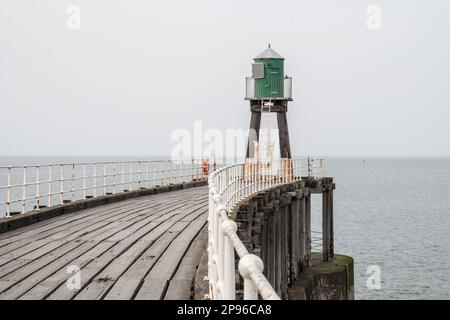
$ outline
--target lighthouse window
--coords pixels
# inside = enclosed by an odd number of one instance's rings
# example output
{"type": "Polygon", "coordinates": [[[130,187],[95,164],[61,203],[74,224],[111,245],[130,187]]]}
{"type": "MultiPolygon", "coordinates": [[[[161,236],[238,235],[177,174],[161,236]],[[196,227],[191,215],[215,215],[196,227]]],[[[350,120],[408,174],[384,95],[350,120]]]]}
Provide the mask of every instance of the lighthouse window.
{"type": "Polygon", "coordinates": [[[264,78],[264,64],[262,63],[256,63],[252,64],[252,77],[256,79],[260,78],[264,78]]]}

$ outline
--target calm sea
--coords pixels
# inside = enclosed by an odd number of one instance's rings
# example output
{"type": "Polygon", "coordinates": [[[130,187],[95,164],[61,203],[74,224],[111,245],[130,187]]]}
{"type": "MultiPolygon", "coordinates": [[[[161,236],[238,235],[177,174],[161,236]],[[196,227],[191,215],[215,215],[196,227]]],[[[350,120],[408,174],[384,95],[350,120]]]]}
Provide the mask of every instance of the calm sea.
{"type": "MultiPolygon", "coordinates": [[[[328,158],[326,165],[326,174],[334,177],[336,185],[335,198],[335,252],[353,256],[355,262],[355,295],[357,299],[439,299],[450,298],[450,158],[328,158]],[[367,271],[372,264],[380,268],[381,289],[369,289],[367,285],[368,276],[367,271]]],[[[107,160],[115,160],[114,158],[102,159],[89,157],[79,158],[44,157],[0,157],[0,165],[13,164],[107,160]]],[[[313,198],[313,228],[320,231],[320,195],[313,198]]]]}

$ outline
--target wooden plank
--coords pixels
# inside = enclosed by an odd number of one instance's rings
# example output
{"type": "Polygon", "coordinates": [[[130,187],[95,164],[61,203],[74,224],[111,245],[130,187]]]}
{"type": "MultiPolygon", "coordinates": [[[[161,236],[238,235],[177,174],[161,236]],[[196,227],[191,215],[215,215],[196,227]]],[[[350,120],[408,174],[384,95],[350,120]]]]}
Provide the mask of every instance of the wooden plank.
{"type": "MultiPolygon", "coordinates": [[[[35,271],[44,266],[52,261],[51,259],[52,256],[55,259],[65,254],[76,247],[80,245],[80,243],[72,242],[70,243],[65,243],[55,250],[53,250],[52,255],[50,259],[44,260],[46,259],[37,259],[28,269],[23,269],[22,272],[13,272],[18,269],[14,267],[20,264],[23,260],[18,261],[11,269],[6,268],[2,270],[3,280],[7,280],[15,283],[21,280],[27,276],[25,275],[35,271]],[[6,274],[8,277],[3,276],[6,274]]],[[[0,293],[10,288],[8,287],[0,287],[0,293]]],[[[25,261],[29,263],[29,261],[25,261]]]]}
{"type": "MultiPolygon", "coordinates": [[[[134,199],[130,199],[115,203],[108,204],[98,207],[86,209],[84,210],[66,214],[46,220],[18,229],[10,231],[6,233],[0,234],[0,246],[15,242],[18,240],[23,239],[31,235],[51,230],[51,229],[65,225],[81,219],[98,217],[116,210],[120,210],[124,208],[136,207],[156,201],[167,198],[169,194],[156,194],[145,197],[134,199]]],[[[174,191],[170,193],[171,197],[178,195],[188,194],[190,190],[199,191],[195,189],[174,191]]]]}
{"type": "Polygon", "coordinates": [[[176,270],[180,261],[189,247],[191,241],[198,233],[202,229],[206,222],[207,216],[205,214],[194,221],[172,242],[170,246],[146,276],[135,298],[135,299],[140,300],[154,299],[158,295],[162,297],[164,292],[159,293],[153,286],[154,283],[168,283],[176,270]]]}
{"type": "MultiPolygon", "coordinates": [[[[65,280],[64,276],[66,276],[62,271],[62,277],[50,277],[45,281],[34,288],[22,297],[25,299],[41,299],[46,297],[51,294],[56,288],[61,287],[61,285],[65,280]]],[[[89,278],[89,272],[93,273],[96,269],[100,270],[104,262],[109,260],[113,260],[116,256],[120,255],[121,251],[125,250],[126,242],[122,241],[122,243],[116,246],[111,250],[105,254],[101,258],[101,260],[106,257],[105,261],[100,261],[98,260],[93,262],[88,268],[82,269],[84,278],[89,278]],[[85,271],[87,270],[90,272],[85,271]]],[[[133,241],[138,238],[144,235],[150,230],[142,229],[138,229],[133,233],[129,233],[130,237],[129,241],[133,241]]],[[[67,292],[69,290],[65,290],[67,295],[66,297],[67,299],[77,293],[75,292],[67,292]]],[[[56,294],[49,298],[56,299],[60,298],[63,299],[65,298],[64,294],[59,296],[56,294]]],[[[154,229],[154,225],[151,223],[149,223],[150,229],[154,229]]],[[[60,291],[64,291],[63,289],[59,288],[60,291]]]]}
{"type": "Polygon", "coordinates": [[[182,260],[175,274],[169,282],[167,290],[164,299],[169,300],[187,300],[191,298],[192,293],[191,289],[194,281],[197,269],[201,259],[202,254],[206,247],[208,239],[207,227],[204,226],[192,243],[182,260]]]}
{"type": "MultiPolygon", "coordinates": [[[[19,250],[23,248],[27,248],[29,243],[34,243],[38,241],[46,238],[57,233],[67,229],[72,230],[77,228],[81,228],[82,225],[90,224],[101,221],[107,217],[116,214],[124,214],[124,211],[113,210],[111,213],[103,215],[98,216],[94,216],[89,219],[85,222],[84,220],[68,224],[63,224],[62,226],[56,227],[46,231],[36,233],[28,234],[28,236],[23,238],[24,241],[22,242],[20,247],[18,247],[17,242],[14,242],[4,246],[5,247],[0,248],[0,255],[4,255],[12,252],[16,257],[19,250]]],[[[35,247],[35,245],[32,246],[35,247]]]]}
{"type": "MultiPolygon", "coordinates": [[[[45,241],[36,241],[35,237],[28,238],[19,248],[15,248],[14,250],[9,252],[9,256],[14,259],[20,257],[27,252],[30,252],[38,248],[44,244],[53,240],[54,239],[59,239],[63,238],[67,240],[72,240],[77,239],[86,234],[89,234],[91,230],[96,227],[102,227],[108,223],[104,223],[105,215],[86,222],[81,222],[70,226],[70,228],[59,232],[48,237],[44,237],[44,233],[38,234],[36,235],[37,239],[45,241]],[[31,246],[26,244],[31,243],[31,246]],[[22,249],[25,248],[25,251],[22,249]]],[[[123,211],[113,211],[112,215],[119,217],[125,215],[145,214],[150,209],[155,207],[152,205],[149,209],[147,205],[143,205],[138,207],[125,207],[123,211]]],[[[54,228],[51,232],[55,232],[59,228],[54,228]]],[[[11,244],[11,246],[15,246],[18,244],[11,244]]]]}
{"type": "MultiPolygon", "coordinates": [[[[126,265],[132,262],[131,257],[139,256],[139,252],[143,252],[145,250],[160,236],[175,223],[183,217],[176,213],[175,214],[171,213],[173,216],[168,216],[167,220],[151,230],[141,229],[126,238],[113,248],[115,252],[112,254],[100,257],[82,269],[84,277],[82,280],[82,290],[89,284],[97,279],[97,283],[105,283],[104,288],[108,288],[110,283],[110,278],[109,274],[104,272],[110,263],[120,258],[120,261],[125,260],[126,265]]],[[[64,286],[60,286],[47,298],[52,299],[72,299],[78,292],[76,291],[68,291],[64,286]]],[[[123,262],[119,262],[119,267],[123,262]]],[[[201,205],[206,206],[206,203],[201,205]]]]}
{"type": "MultiPolygon", "coordinates": [[[[80,223],[87,228],[89,232],[79,230],[71,233],[69,228],[60,230],[56,226],[53,231],[58,231],[53,234],[56,239],[49,243],[44,239],[32,242],[28,245],[38,242],[30,252],[15,250],[17,254],[24,253],[21,264],[15,265],[16,269],[10,266],[8,270],[4,270],[5,274],[11,274],[13,279],[0,279],[0,283],[8,283],[13,286],[4,292],[2,296],[6,298],[37,299],[47,298],[56,299],[64,299],[73,297],[77,292],[58,294],[64,291],[69,291],[64,284],[68,276],[65,272],[65,266],[71,261],[77,261],[77,257],[87,257],[90,250],[97,247],[100,242],[102,248],[111,248],[99,256],[79,260],[83,273],[87,278],[82,287],[86,287],[100,272],[118,257],[126,255],[127,250],[144,239],[149,243],[152,233],[158,226],[165,225],[166,231],[168,226],[178,222],[188,223],[196,218],[192,214],[185,214],[192,208],[194,203],[203,208],[207,207],[207,193],[197,190],[193,193],[186,193],[181,204],[177,201],[184,197],[166,197],[156,206],[163,207],[171,204],[175,210],[148,210],[144,212],[137,212],[132,216],[124,216],[122,212],[117,212],[116,216],[129,222],[122,225],[113,219],[110,219],[101,225],[99,223],[88,225],[85,221],[80,223]],[[72,245],[71,239],[81,235],[84,240],[76,244],[74,248],[66,254],[59,256],[53,253],[61,246],[60,252],[67,246],[72,245]],[[119,235],[117,245],[111,238],[119,235]],[[67,242],[57,240],[70,238],[67,242]],[[200,204],[196,201],[204,199],[200,204]],[[86,239],[90,243],[83,243],[86,239]]],[[[30,237],[25,237],[20,244],[24,247],[30,237]]],[[[10,263],[1,256],[0,263],[5,262],[7,266],[10,263]]],[[[29,236],[34,236],[31,232],[29,236]]],[[[152,235],[154,239],[156,234],[152,235]]]]}
{"type": "Polygon", "coordinates": [[[103,242],[98,244],[92,243],[85,243],[64,255],[53,261],[48,262],[44,267],[40,266],[36,266],[36,272],[32,273],[29,269],[19,270],[18,274],[13,277],[17,280],[21,279],[19,283],[16,282],[12,288],[4,292],[0,295],[0,299],[4,299],[8,300],[17,299],[43,280],[59,271],[66,278],[70,276],[66,271],[67,266],[72,265],[78,266],[80,268],[97,256],[104,252],[115,244],[111,242],[103,242]]]}
{"type": "MultiPolygon", "coordinates": [[[[135,260],[126,272],[122,272],[116,276],[117,282],[111,285],[111,290],[106,294],[105,299],[132,299],[145,276],[159,260],[161,256],[165,255],[167,248],[172,246],[172,242],[180,236],[180,234],[184,234],[186,229],[191,229],[189,222],[180,220],[175,224],[164,234],[151,245],[139,258],[135,260]]],[[[197,217],[202,216],[206,217],[205,206],[193,212],[197,217]]],[[[189,244],[192,239],[188,239],[189,244]]],[[[180,259],[176,262],[179,263],[180,259]]]]}

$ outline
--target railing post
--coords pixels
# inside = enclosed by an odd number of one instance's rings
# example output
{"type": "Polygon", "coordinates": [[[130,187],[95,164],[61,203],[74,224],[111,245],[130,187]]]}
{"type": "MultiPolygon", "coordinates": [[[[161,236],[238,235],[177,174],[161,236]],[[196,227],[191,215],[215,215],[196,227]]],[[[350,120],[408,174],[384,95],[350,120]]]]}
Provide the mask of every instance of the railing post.
{"type": "Polygon", "coordinates": [[[147,162],[146,165],[146,187],[148,190],[149,186],[150,178],[150,174],[149,169],[150,171],[149,162],[147,162]]]}
{"type": "Polygon", "coordinates": [[[248,254],[240,258],[238,269],[241,275],[244,279],[244,300],[258,300],[258,293],[256,285],[251,277],[252,273],[256,268],[261,274],[263,271],[263,263],[261,259],[257,256],[253,254],[248,254]]]}
{"type": "Polygon", "coordinates": [[[234,248],[229,236],[230,233],[236,233],[237,229],[237,226],[235,222],[231,220],[226,220],[228,221],[223,222],[221,226],[222,232],[224,236],[224,240],[223,255],[224,255],[223,262],[224,263],[223,268],[224,294],[224,299],[231,300],[235,300],[235,287],[236,283],[235,276],[235,259],[234,248]]]}
{"type": "Polygon", "coordinates": [[[40,210],[40,175],[40,167],[38,164],[36,167],[36,210],[40,210]]]}
{"type": "Polygon", "coordinates": [[[116,163],[113,163],[112,176],[112,194],[115,194],[116,192],[116,163]]]}
{"type": "Polygon", "coordinates": [[[7,171],[7,191],[6,210],[6,216],[7,218],[11,217],[11,189],[11,172],[12,168],[8,166],[7,171]]]}
{"type": "Polygon", "coordinates": [[[142,174],[142,170],[141,161],[139,161],[138,164],[138,168],[139,172],[138,177],[138,190],[142,189],[141,188],[142,174]]]}
{"type": "Polygon", "coordinates": [[[52,164],[50,164],[48,168],[48,202],[47,206],[50,207],[52,206],[51,198],[52,196],[52,164]]]}
{"type": "Polygon", "coordinates": [[[72,201],[75,201],[75,191],[76,187],[75,176],[75,163],[73,163],[72,166],[72,201]]]}
{"type": "Polygon", "coordinates": [[[180,181],[181,179],[180,183],[182,184],[184,183],[184,179],[183,164],[183,160],[181,160],[180,163],[180,181]]]}
{"type": "Polygon", "coordinates": [[[121,190],[123,193],[125,189],[124,184],[125,186],[125,175],[124,164],[122,161],[121,166],[121,190]]]}
{"type": "Polygon", "coordinates": [[[132,191],[132,187],[133,173],[133,166],[132,162],[130,162],[129,169],[129,191],[132,191]]]}
{"type": "Polygon", "coordinates": [[[160,186],[163,186],[164,184],[164,161],[161,161],[161,177],[160,186]]]}
{"type": "Polygon", "coordinates": [[[93,167],[93,196],[95,199],[96,195],[96,188],[97,172],[97,164],[98,163],[94,162],[93,167]]]}
{"type": "Polygon", "coordinates": [[[64,164],[61,164],[60,167],[60,203],[63,204],[64,204],[64,164]]]}
{"type": "Polygon", "coordinates": [[[106,162],[103,162],[103,195],[106,195],[107,191],[106,186],[107,182],[106,184],[106,162]]]}
{"type": "Polygon", "coordinates": [[[24,214],[27,212],[26,199],[27,177],[26,179],[27,173],[27,166],[24,166],[23,169],[23,180],[22,197],[22,214],[24,214]]]}
{"type": "Polygon", "coordinates": [[[87,187],[86,182],[86,163],[84,163],[82,164],[83,168],[83,199],[86,199],[86,185],[87,187]]]}

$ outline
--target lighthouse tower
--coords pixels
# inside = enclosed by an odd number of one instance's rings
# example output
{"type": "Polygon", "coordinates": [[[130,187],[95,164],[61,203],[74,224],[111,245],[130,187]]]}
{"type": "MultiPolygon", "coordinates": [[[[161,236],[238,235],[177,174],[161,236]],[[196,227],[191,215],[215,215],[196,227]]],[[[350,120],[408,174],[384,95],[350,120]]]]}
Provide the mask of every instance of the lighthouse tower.
{"type": "Polygon", "coordinates": [[[292,78],[284,75],[284,58],[272,49],[269,44],[268,48],[254,58],[254,62],[252,65],[252,76],[246,78],[246,94],[245,99],[250,102],[251,117],[249,138],[247,147],[246,162],[258,162],[263,161],[264,156],[274,157],[273,143],[267,140],[262,144],[261,132],[264,130],[263,125],[268,123],[263,119],[275,115],[278,132],[279,148],[279,156],[283,167],[290,166],[291,155],[287,119],[287,110],[288,102],[292,100],[292,78]]]}

